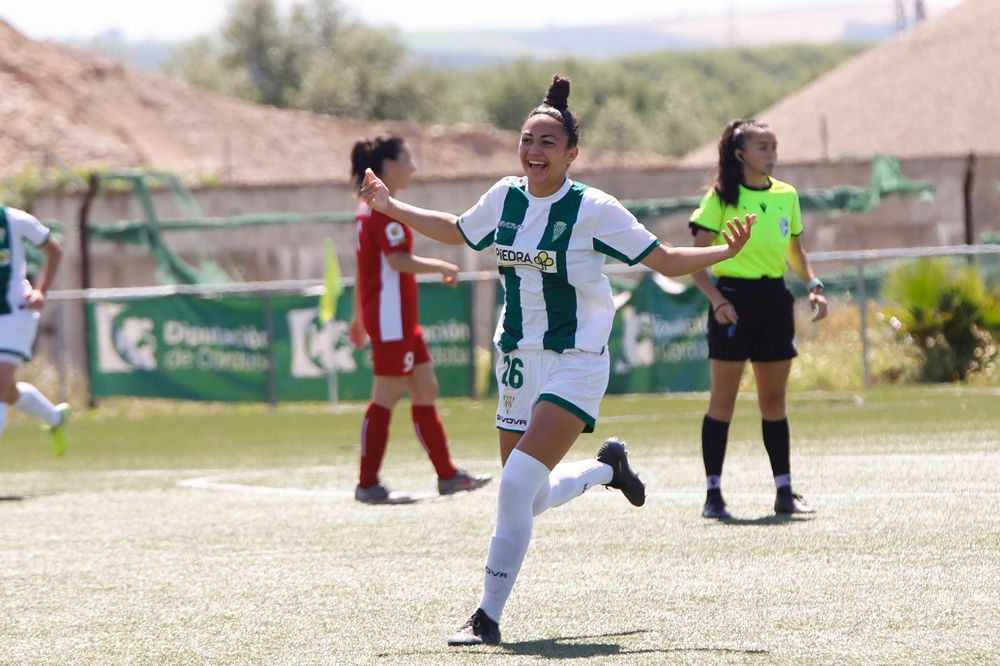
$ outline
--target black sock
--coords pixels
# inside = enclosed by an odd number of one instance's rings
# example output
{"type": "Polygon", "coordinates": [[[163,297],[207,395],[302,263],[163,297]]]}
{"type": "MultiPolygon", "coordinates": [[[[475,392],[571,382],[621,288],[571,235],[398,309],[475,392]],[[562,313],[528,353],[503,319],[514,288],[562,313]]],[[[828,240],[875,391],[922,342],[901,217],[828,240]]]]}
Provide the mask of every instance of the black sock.
{"type": "Polygon", "coordinates": [[[772,470],[774,477],[790,474],[790,432],[787,418],[775,421],[762,419],[762,429],[764,444],[769,457],[772,470]]]}
{"type": "Polygon", "coordinates": [[[702,450],[706,476],[721,476],[728,438],[729,423],[717,420],[705,414],[702,430],[702,450]]]}

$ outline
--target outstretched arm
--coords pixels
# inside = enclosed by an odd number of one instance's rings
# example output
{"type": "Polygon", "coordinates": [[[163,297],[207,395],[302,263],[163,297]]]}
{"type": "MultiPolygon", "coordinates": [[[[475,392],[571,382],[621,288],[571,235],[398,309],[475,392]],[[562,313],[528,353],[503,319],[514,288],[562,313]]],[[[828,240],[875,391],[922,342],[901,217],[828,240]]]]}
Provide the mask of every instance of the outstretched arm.
{"type": "Polygon", "coordinates": [[[727,231],[722,232],[727,245],[718,245],[707,247],[669,247],[662,245],[658,247],[641,261],[642,264],[668,277],[673,277],[693,273],[704,269],[719,262],[733,257],[744,247],[750,236],[751,228],[756,216],[748,213],[742,224],[738,218],[726,222],[727,231]]]}
{"type": "Polygon", "coordinates": [[[387,262],[394,271],[417,274],[428,273],[441,273],[443,283],[447,286],[455,286],[457,282],[458,266],[442,260],[417,256],[404,252],[390,252],[386,257],[387,262]]]}
{"type": "Polygon", "coordinates": [[[453,214],[416,207],[393,198],[385,184],[368,168],[359,193],[372,208],[408,226],[424,235],[447,244],[458,245],[463,243],[464,239],[457,226],[457,217],[453,214]]]}

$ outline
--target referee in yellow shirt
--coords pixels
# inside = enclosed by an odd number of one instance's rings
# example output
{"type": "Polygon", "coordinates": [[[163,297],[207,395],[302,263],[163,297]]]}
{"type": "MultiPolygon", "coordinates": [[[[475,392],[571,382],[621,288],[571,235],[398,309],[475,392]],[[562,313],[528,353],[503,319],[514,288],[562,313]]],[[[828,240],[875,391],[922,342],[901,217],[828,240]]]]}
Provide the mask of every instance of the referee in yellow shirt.
{"type": "Polygon", "coordinates": [[[774,509],[777,514],[813,513],[802,497],[792,491],[790,472],[790,439],[785,397],[792,359],[797,355],[794,339],[793,297],[782,280],[788,264],[807,285],[815,322],[828,314],[821,281],[814,275],[801,242],[802,227],[799,200],[795,188],[771,177],[777,160],[777,140],[774,131],[762,121],[732,120],[723,132],[718,145],[719,158],[717,179],[689,220],[696,247],[724,243],[721,234],[726,220],[752,213],[757,216],[752,237],[739,255],[714,265],[715,283],[704,270],[694,275],[695,282],[712,304],[708,317],[708,341],[711,364],[711,395],[702,430],[702,447],[708,487],[703,517],[726,520],[732,518],[721,492],[721,476],[729,429],[744,367],[749,358],[757,386],[763,436],[777,489],[774,509]]]}

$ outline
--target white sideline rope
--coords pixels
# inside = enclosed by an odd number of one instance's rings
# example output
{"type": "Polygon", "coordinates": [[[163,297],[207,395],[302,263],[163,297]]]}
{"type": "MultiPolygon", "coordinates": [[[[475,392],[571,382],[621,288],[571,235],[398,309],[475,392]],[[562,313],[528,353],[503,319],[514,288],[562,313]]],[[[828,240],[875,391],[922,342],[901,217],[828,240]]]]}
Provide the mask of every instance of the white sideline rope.
{"type": "MultiPolygon", "coordinates": [[[[147,287],[73,289],[50,291],[46,296],[47,301],[77,301],[130,300],[175,295],[193,295],[210,296],[240,294],[268,294],[291,293],[309,296],[318,296],[323,293],[324,283],[322,278],[311,279],[187,285],[167,285],[147,287]]],[[[809,252],[809,262],[816,263],[840,261],[867,262],[889,259],[940,256],[1000,255],[1000,245],[960,245],[870,250],[809,252]]],[[[457,274],[460,282],[473,282],[498,279],[497,271],[468,271],[457,274]]],[[[648,268],[640,264],[633,266],[614,264],[605,267],[605,274],[612,275],[649,272],[648,268]]],[[[433,274],[421,274],[416,276],[417,282],[438,282],[441,276],[433,274]]],[[[355,281],[352,276],[342,280],[344,286],[353,286],[355,281]]]]}

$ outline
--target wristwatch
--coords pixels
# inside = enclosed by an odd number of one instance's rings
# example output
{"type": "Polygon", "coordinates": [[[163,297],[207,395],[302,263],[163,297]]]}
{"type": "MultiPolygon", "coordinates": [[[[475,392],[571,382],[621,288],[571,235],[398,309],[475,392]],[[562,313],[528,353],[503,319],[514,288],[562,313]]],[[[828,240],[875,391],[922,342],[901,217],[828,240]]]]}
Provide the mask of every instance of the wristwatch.
{"type": "Polygon", "coordinates": [[[824,289],[824,285],[822,281],[818,278],[813,278],[808,282],[807,287],[807,291],[812,292],[818,293],[822,293],[824,289]]]}

